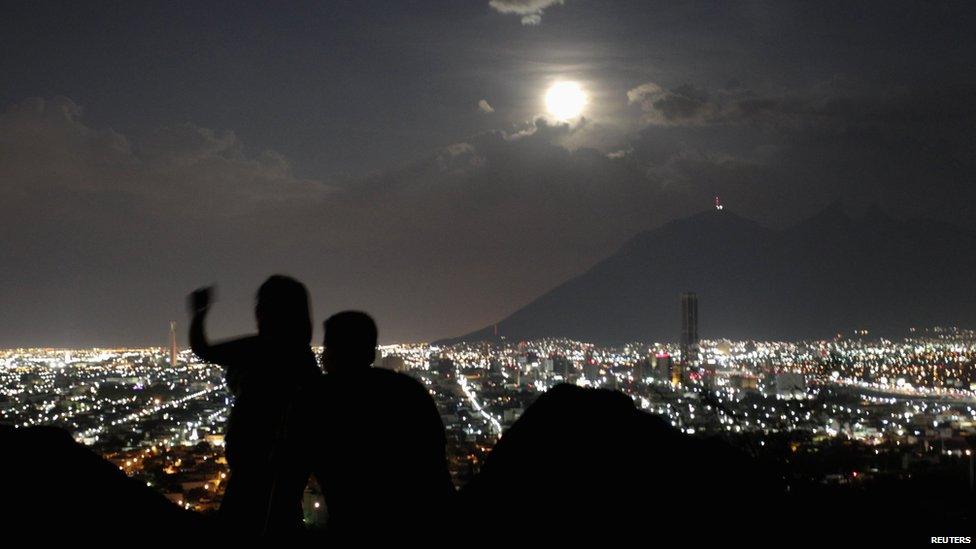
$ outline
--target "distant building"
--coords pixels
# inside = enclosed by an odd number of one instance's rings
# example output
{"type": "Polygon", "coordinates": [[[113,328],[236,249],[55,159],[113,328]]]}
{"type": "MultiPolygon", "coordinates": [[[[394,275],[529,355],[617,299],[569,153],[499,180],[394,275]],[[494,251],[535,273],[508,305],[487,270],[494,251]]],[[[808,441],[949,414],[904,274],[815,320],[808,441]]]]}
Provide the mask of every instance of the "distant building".
{"type": "Polygon", "coordinates": [[[805,396],[806,390],[806,382],[804,376],[798,373],[789,373],[784,373],[776,374],[774,380],[775,389],[777,397],[792,398],[805,396]]]}
{"type": "Polygon", "coordinates": [[[717,367],[714,361],[708,361],[701,366],[700,371],[704,385],[709,388],[713,388],[716,383],[717,371],[717,367]]]}
{"type": "Polygon", "coordinates": [[[583,374],[586,379],[592,382],[597,382],[600,378],[600,365],[595,362],[592,357],[584,362],[583,367],[583,374]]]}
{"type": "Polygon", "coordinates": [[[643,381],[649,374],[652,370],[653,366],[651,362],[652,358],[644,358],[635,362],[633,366],[633,379],[638,382],[643,381]]]}
{"type": "Polygon", "coordinates": [[[171,367],[175,368],[177,364],[178,349],[177,345],[176,332],[176,321],[170,321],[170,363],[171,367]]]}
{"type": "Polygon", "coordinates": [[[692,366],[697,364],[698,360],[699,341],[698,324],[698,299],[696,294],[692,292],[681,293],[681,338],[680,342],[681,358],[682,364],[686,366],[692,366]]]}
{"type": "Polygon", "coordinates": [[[562,377],[564,381],[569,380],[572,369],[572,362],[564,356],[554,355],[553,358],[553,373],[562,377]]]}
{"type": "Polygon", "coordinates": [[[502,422],[507,425],[510,425],[516,421],[521,415],[525,411],[520,407],[515,408],[508,408],[503,410],[502,417],[502,422]]]}
{"type": "Polygon", "coordinates": [[[758,387],[758,379],[755,375],[741,374],[731,375],[729,379],[729,383],[733,388],[744,391],[756,391],[758,387]]]}
{"type": "Polygon", "coordinates": [[[658,376],[661,378],[670,380],[672,378],[673,368],[673,361],[671,356],[669,353],[662,351],[663,352],[656,353],[654,357],[654,366],[658,376]]]}
{"type": "Polygon", "coordinates": [[[455,363],[449,358],[436,355],[431,355],[429,358],[429,366],[430,370],[436,372],[444,380],[448,382],[453,382],[455,378],[455,363]]]}
{"type": "Polygon", "coordinates": [[[671,384],[676,387],[680,385],[682,381],[683,369],[681,363],[672,361],[670,364],[670,373],[669,375],[671,384]]]}
{"type": "Polygon", "coordinates": [[[539,364],[539,373],[543,376],[547,378],[553,374],[554,370],[554,358],[543,358],[539,364]]]}
{"type": "Polygon", "coordinates": [[[382,368],[388,369],[397,372],[404,372],[408,370],[407,364],[401,355],[391,354],[381,358],[379,362],[382,368]]]}

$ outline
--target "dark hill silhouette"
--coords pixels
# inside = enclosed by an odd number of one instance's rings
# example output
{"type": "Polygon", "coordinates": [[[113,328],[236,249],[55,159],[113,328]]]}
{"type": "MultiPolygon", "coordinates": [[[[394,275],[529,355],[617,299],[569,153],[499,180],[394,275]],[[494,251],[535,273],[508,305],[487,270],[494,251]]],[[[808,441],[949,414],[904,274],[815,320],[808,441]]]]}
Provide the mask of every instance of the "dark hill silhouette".
{"type": "MultiPolygon", "coordinates": [[[[871,541],[872,546],[927,543],[931,535],[970,535],[973,500],[963,476],[925,473],[861,484],[826,485],[796,460],[851,459],[841,442],[807,458],[796,458],[787,445],[802,432],[725,438],[684,435],[661,418],[636,409],[631,398],[619,392],[561,384],[542,394],[506,432],[484,460],[480,472],[463,488],[447,509],[429,507],[427,496],[445,483],[443,475],[423,475],[427,467],[443,468],[443,455],[429,462],[408,460],[399,464],[390,452],[375,452],[361,466],[326,460],[327,476],[353,473],[367,497],[383,495],[378,507],[392,504],[392,509],[360,508],[355,530],[301,531],[295,543],[342,544],[347,539],[422,539],[426,546],[444,546],[477,535],[478,545],[539,542],[598,541],[601,547],[638,541],[668,547],[670,538],[708,544],[748,541],[753,546],[783,546],[783,539],[801,539],[810,543],[871,541]],[[760,440],[769,442],[770,454],[756,453],[760,440]],[[376,478],[357,475],[362,470],[375,472],[376,478]]],[[[243,531],[181,509],[75,441],[62,429],[46,427],[19,429],[0,425],[0,485],[5,489],[0,519],[10,539],[101,542],[163,535],[204,543],[241,539],[243,531]]],[[[419,438],[380,431],[354,436],[360,439],[375,435],[392,446],[425,443],[419,438]]],[[[367,444],[367,453],[380,447],[367,444]]]]}
{"type": "Polygon", "coordinates": [[[62,540],[75,542],[102,543],[111,540],[133,540],[166,534],[178,539],[208,540],[218,531],[198,514],[181,509],[144,483],[128,477],[116,466],[73,440],[66,431],[53,427],[16,428],[0,424],[0,484],[3,490],[3,502],[0,506],[0,522],[10,539],[62,540]]]}
{"type": "MultiPolygon", "coordinates": [[[[976,236],[951,225],[929,220],[896,221],[874,207],[855,220],[837,203],[787,230],[773,230],[728,211],[709,210],[635,236],[622,248],[581,275],[560,285],[499,322],[498,334],[513,341],[560,336],[606,344],[638,340],[675,340],[678,334],[679,294],[687,290],[699,293],[702,331],[704,337],[789,340],[825,337],[863,327],[877,333],[899,333],[911,326],[976,324],[976,292],[971,292],[972,274],[976,267],[976,236]]],[[[441,343],[487,340],[494,338],[494,325],[441,343]]]]}
{"type": "Polygon", "coordinates": [[[614,546],[626,539],[661,540],[671,534],[685,533],[686,525],[707,515],[708,528],[696,530],[693,537],[700,542],[734,538],[741,524],[748,524],[757,508],[762,508],[767,531],[784,518],[785,487],[773,469],[761,469],[757,461],[720,440],[686,436],[660,418],[636,409],[631,398],[619,392],[560,384],[539,397],[501,437],[487,458],[480,471],[460,493],[460,508],[481,523],[493,526],[480,534],[483,541],[500,541],[518,536],[522,542],[599,538],[602,546],[614,546]],[[737,505],[725,505],[734,498],[737,505]]]}
{"type": "MultiPolygon", "coordinates": [[[[968,532],[974,505],[962,477],[940,477],[938,473],[886,479],[855,485],[828,485],[798,460],[789,442],[805,438],[803,432],[725,437],[685,435],[661,418],[637,409],[632,400],[621,392],[559,384],[540,396],[503,435],[482,464],[481,470],[459,493],[460,524],[469,526],[463,532],[477,531],[481,544],[504,543],[517,538],[521,544],[596,541],[600,547],[638,543],[654,546],[680,545],[668,541],[694,542],[698,546],[748,545],[778,547],[787,539],[802,540],[811,547],[842,541],[873,546],[907,546],[928,542],[933,532],[968,532]]],[[[817,461],[850,454],[836,454],[837,447],[822,446],[822,451],[805,459],[817,461]]]]}

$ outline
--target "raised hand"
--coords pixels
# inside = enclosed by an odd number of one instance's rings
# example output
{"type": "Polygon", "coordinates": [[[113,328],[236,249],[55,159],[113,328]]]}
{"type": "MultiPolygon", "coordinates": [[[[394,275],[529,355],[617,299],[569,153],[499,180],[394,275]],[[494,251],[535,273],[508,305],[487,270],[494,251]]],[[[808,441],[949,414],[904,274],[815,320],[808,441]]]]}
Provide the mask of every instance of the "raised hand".
{"type": "Polygon", "coordinates": [[[199,288],[192,292],[188,297],[188,304],[191,314],[197,314],[205,312],[209,309],[213,299],[214,289],[213,285],[199,288]]]}

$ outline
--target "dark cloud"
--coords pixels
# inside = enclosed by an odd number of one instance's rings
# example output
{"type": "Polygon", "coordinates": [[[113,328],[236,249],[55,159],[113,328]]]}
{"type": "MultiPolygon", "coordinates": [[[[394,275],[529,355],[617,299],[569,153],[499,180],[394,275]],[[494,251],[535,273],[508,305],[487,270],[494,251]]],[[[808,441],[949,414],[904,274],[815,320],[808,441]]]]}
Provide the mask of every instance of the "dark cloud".
{"type": "MultiPolygon", "coordinates": [[[[232,131],[221,132],[186,124],[158,129],[143,141],[134,144],[126,137],[111,129],[96,129],[84,123],[81,107],[68,98],[59,97],[51,99],[32,98],[10,107],[0,117],[0,145],[5,153],[0,162],[0,178],[7,182],[0,191],[24,198],[48,195],[52,190],[101,192],[140,196],[152,201],[156,209],[170,205],[184,209],[188,203],[220,199],[242,211],[263,201],[300,200],[327,192],[329,188],[319,182],[295,177],[283,156],[272,151],[262,151],[255,155],[245,154],[243,145],[232,131]]],[[[220,212],[206,211],[207,216],[220,212]]]]}
{"type": "Polygon", "coordinates": [[[923,126],[930,120],[972,116],[974,109],[964,90],[948,88],[935,84],[910,88],[891,88],[869,89],[850,81],[828,81],[800,92],[760,93],[739,86],[708,91],[686,84],[670,90],[652,82],[644,83],[627,91],[628,103],[640,107],[642,124],[646,126],[714,126],[718,125],[749,126],[772,130],[842,132],[858,129],[876,128],[894,131],[911,131],[912,126],[923,126]]]}
{"type": "Polygon", "coordinates": [[[973,143],[967,135],[966,125],[976,120],[976,112],[964,89],[931,84],[909,89],[867,89],[850,82],[831,82],[799,92],[764,95],[744,89],[704,91],[684,86],[669,91],[651,82],[634,88],[628,93],[629,103],[640,105],[643,129],[627,151],[626,158],[641,165],[667,185],[691,188],[707,186],[746,200],[755,217],[779,223],[788,222],[791,212],[805,213],[833,199],[843,198],[856,203],[876,202],[901,215],[927,215],[970,226],[972,192],[965,189],[965,181],[974,168],[973,143]]]}
{"type": "Polygon", "coordinates": [[[667,90],[655,83],[647,82],[627,91],[628,103],[639,105],[643,114],[642,123],[663,125],[674,124],[704,124],[714,122],[719,113],[719,107],[715,104],[710,102],[705,94],[689,85],[684,85],[674,90],[667,90]]]}

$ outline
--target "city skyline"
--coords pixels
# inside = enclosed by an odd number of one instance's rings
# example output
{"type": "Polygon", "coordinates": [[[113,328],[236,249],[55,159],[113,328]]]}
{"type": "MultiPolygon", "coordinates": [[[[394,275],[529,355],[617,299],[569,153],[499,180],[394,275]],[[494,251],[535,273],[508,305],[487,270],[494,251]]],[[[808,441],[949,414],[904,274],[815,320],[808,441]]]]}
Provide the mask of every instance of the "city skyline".
{"type": "MultiPolygon", "coordinates": [[[[435,346],[424,344],[379,346],[375,366],[407,374],[422,382],[433,397],[446,429],[449,467],[453,483],[462,490],[475,476],[497,441],[544,392],[567,383],[589,388],[607,388],[624,393],[637,408],[662,419],[685,436],[720,437],[773,468],[787,454],[793,462],[782,478],[789,490],[881,490],[883,486],[937,486],[946,502],[973,492],[971,438],[976,435],[976,331],[938,328],[921,330],[894,341],[863,334],[805,343],[700,340],[698,363],[688,364],[681,355],[682,343],[635,344],[613,347],[562,339],[435,346]],[[685,364],[673,370],[672,355],[685,364]]],[[[183,350],[175,367],[169,366],[169,348],[151,350],[0,351],[0,421],[19,429],[49,424],[61,427],[123,471],[187,510],[211,514],[219,507],[228,473],[224,452],[224,426],[232,399],[224,387],[223,370],[183,350]]],[[[310,484],[302,501],[306,527],[322,528],[327,514],[321,490],[310,484]]],[[[925,517],[964,517],[967,510],[961,505],[925,517]]],[[[882,539],[898,530],[887,523],[882,539]]]]}

